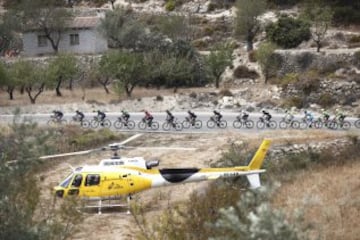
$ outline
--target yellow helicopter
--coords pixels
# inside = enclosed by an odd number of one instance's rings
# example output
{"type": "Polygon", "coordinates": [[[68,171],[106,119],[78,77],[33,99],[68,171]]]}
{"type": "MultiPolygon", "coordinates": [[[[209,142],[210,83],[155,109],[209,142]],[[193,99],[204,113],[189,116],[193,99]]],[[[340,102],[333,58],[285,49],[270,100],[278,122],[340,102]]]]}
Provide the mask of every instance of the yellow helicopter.
{"type": "MultiPolygon", "coordinates": [[[[259,174],[265,172],[261,167],[267,152],[270,146],[270,140],[264,139],[260,146],[250,162],[247,166],[239,166],[224,168],[176,168],[156,169],[152,168],[159,165],[159,161],[152,161],[146,162],[143,158],[139,157],[132,158],[118,157],[117,152],[120,148],[131,148],[122,145],[142,135],[138,134],[121,143],[109,145],[109,149],[114,151],[114,158],[102,160],[98,165],[92,165],[75,168],[72,173],[65,178],[58,186],[54,187],[54,192],[57,197],[66,197],[71,195],[75,195],[87,200],[99,200],[99,205],[92,207],[98,207],[101,214],[101,205],[103,200],[118,199],[126,197],[129,203],[131,196],[139,192],[152,188],[164,186],[222,178],[228,178],[242,176],[246,176],[250,184],[250,188],[257,188],[261,186],[259,174]]],[[[94,150],[46,156],[41,159],[74,155],[86,154],[94,150]]],[[[119,206],[117,203],[110,206],[119,206]]]]}

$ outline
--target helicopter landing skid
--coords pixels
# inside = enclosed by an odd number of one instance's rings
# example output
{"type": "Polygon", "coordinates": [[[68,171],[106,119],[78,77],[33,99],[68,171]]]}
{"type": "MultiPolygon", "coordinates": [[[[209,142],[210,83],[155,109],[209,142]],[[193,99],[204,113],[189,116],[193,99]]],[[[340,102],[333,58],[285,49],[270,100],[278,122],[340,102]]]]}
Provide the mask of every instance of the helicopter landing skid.
{"type": "Polygon", "coordinates": [[[130,204],[131,196],[127,197],[127,203],[122,203],[124,198],[117,197],[107,198],[91,198],[84,200],[84,204],[82,208],[83,210],[88,209],[97,209],[99,215],[102,214],[102,209],[119,208],[125,208],[127,209],[126,214],[130,215],[130,204]]]}

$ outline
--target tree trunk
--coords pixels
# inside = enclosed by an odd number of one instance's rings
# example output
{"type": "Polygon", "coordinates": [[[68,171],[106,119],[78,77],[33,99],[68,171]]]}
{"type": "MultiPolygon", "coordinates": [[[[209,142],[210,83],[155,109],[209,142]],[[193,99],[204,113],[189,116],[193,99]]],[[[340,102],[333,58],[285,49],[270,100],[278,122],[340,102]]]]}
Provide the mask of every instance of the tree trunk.
{"type": "Polygon", "coordinates": [[[316,41],[317,49],[318,54],[319,53],[321,48],[321,42],[320,41],[316,41]]]}
{"type": "Polygon", "coordinates": [[[247,52],[249,52],[253,50],[253,42],[251,38],[251,41],[248,37],[247,44],[247,52]]]}
{"type": "Polygon", "coordinates": [[[15,87],[12,87],[8,86],[7,91],[9,95],[9,99],[11,100],[15,99],[13,97],[13,94],[15,87]]]}
{"type": "Polygon", "coordinates": [[[20,89],[20,94],[23,95],[25,91],[25,87],[23,84],[20,89]]]}
{"type": "Polygon", "coordinates": [[[109,81],[110,79],[108,77],[104,80],[106,81],[101,81],[103,80],[99,77],[98,79],[97,77],[97,80],[103,87],[106,93],[108,94],[110,93],[107,87],[108,83],[109,85],[109,81]]]}
{"type": "Polygon", "coordinates": [[[61,94],[60,89],[62,81],[62,77],[59,77],[56,88],[56,96],[61,97],[62,96],[62,92],[61,94]]]}
{"type": "Polygon", "coordinates": [[[73,90],[73,80],[74,82],[73,78],[70,78],[68,89],[71,91],[73,90]]]}
{"type": "Polygon", "coordinates": [[[35,104],[36,102],[37,97],[43,92],[45,84],[43,83],[42,83],[38,90],[38,92],[33,96],[31,95],[32,89],[32,87],[29,87],[25,88],[25,90],[28,94],[31,104],[35,104]]]}

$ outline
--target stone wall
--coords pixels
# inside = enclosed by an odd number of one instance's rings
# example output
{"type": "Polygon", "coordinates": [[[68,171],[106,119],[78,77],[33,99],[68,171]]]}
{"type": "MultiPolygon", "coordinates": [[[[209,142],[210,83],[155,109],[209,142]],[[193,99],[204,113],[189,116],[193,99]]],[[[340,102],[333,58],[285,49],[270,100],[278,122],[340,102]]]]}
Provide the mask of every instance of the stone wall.
{"type": "Polygon", "coordinates": [[[283,76],[289,73],[299,73],[304,72],[310,70],[316,70],[322,73],[327,73],[334,72],[338,69],[352,66],[360,68],[360,63],[355,57],[355,53],[359,51],[360,53],[360,48],[356,49],[336,49],[328,50],[317,53],[314,49],[308,50],[276,50],[275,54],[277,55],[280,62],[280,67],[277,72],[278,76],[283,76]]]}

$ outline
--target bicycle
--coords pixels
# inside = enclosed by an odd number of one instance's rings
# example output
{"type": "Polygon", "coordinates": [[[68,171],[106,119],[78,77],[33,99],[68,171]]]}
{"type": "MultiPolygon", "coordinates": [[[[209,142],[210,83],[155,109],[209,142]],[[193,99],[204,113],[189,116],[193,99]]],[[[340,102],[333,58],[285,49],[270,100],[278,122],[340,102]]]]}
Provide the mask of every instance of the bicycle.
{"type": "Polygon", "coordinates": [[[158,130],[159,128],[159,123],[153,120],[152,119],[151,124],[148,122],[150,121],[145,118],[143,118],[138,124],[138,128],[142,130],[146,130],[144,129],[149,128],[152,130],[158,130]]]}
{"type": "Polygon", "coordinates": [[[336,128],[334,129],[341,128],[343,130],[349,130],[351,127],[351,123],[348,121],[344,120],[344,118],[340,120],[340,119],[335,118],[331,121],[335,124],[336,124],[336,128]]]}
{"type": "Polygon", "coordinates": [[[360,119],[359,119],[354,122],[354,126],[357,128],[360,128],[360,119]]]}
{"type": "Polygon", "coordinates": [[[325,119],[321,117],[319,117],[315,122],[314,120],[313,124],[316,129],[319,129],[323,127],[326,127],[330,129],[336,129],[337,127],[337,123],[335,123],[335,122],[328,119],[325,119]]]}
{"type": "Polygon", "coordinates": [[[98,116],[94,116],[94,117],[90,124],[92,126],[90,127],[97,128],[99,125],[103,127],[109,128],[111,127],[111,123],[109,119],[102,119],[98,116]]]}
{"type": "Polygon", "coordinates": [[[260,129],[265,129],[263,128],[267,127],[271,129],[276,129],[277,125],[277,123],[273,120],[269,119],[271,120],[264,119],[264,117],[260,117],[256,124],[257,128],[260,129]]]}
{"type": "Polygon", "coordinates": [[[239,129],[243,126],[244,126],[248,129],[250,129],[254,127],[254,121],[249,119],[245,119],[239,116],[237,116],[233,123],[233,127],[239,129]]]}
{"type": "Polygon", "coordinates": [[[201,129],[202,127],[202,121],[194,118],[186,117],[185,116],[185,120],[182,123],[182,125],[184,129],[189,129],[191,125],[192,126],[196,129],[201,129]]]}
{"type": "Polygon", "coordinates": [[[279,128],[281,129],[285,129],[289,128],[298,129],[300,127],[300,123],[296,120],[287,118],[288,117],[283,117],[281,121],[279,123],[279,128]]]}
{"type": "Polygon", "coordinates": [[[226,120],[220,119],[222,120],[218,120],[216,117],[212,116],[211,116],[209,120],[207,122],[207,127],[210,128],[215,128],[213,127],[217,126],[222,129],[225,129],[227,127],[227,123],[226,120]]]}
{"type": "Polygon", "coordinates": [[[163,124],[162,126],[163,130],[168,131],[172,128],[173,128],[177,131],[181,131],[183,127],[181,123],[178,122],[176,118],[175,118],[171,121],[167,119],[166,120],[163,124]]]}
{"type": "Polygon", "coordinates": [[[114,122],[114,126],[116,129],[120,129],[124,127],[125,127],[130,130],[134,129],[135,127],[135,122],[131,120],[126,120],[122,117],[121,116],[114,122]]]}
{"type": "Polygon", "coordinates": [[[314,126],[315,127],[313,119],[309,119],[309,118],[305,116],[305,117],[302,118],[300,122],[300,129],[311,128],[314,126]]]}
{"type": "Polygon", "coordinates": [[[82,121],[78,115],[75,115],[75,117],[74,115],[69,123],[69,125],[76,125],[80,124],[81,127],[88,128],[90,126],[90,122],[86,120],[82,119],[82,121]]]}
{"type": "Polygon", "coordinates": [[[67,121],[66,120],[61,118],[57,118],[56,116],[52,115],[49,117],[52,119],[48,120],[47,125],[52,126],[66,125],[67,123],[67,121]]]}

